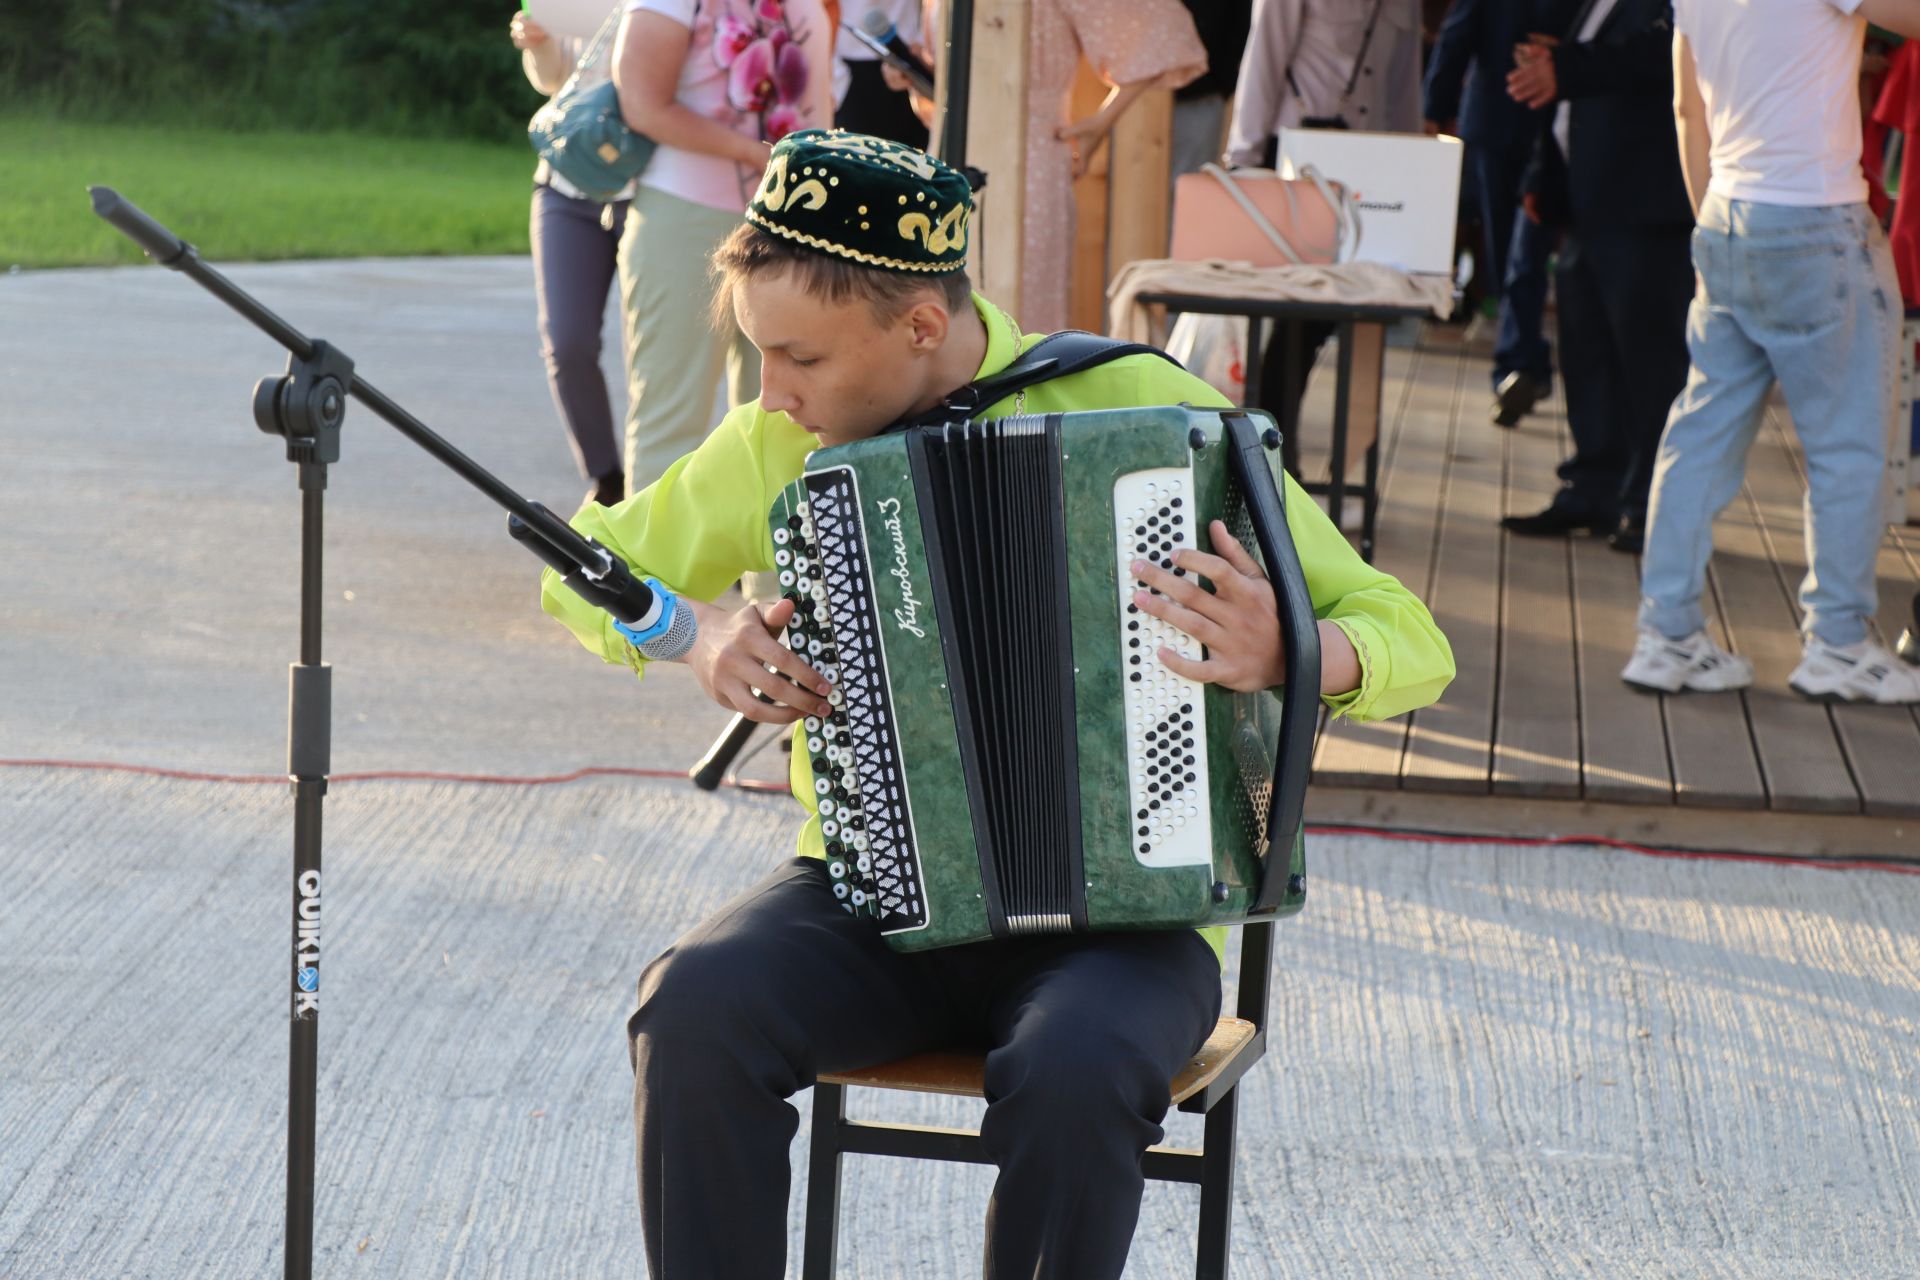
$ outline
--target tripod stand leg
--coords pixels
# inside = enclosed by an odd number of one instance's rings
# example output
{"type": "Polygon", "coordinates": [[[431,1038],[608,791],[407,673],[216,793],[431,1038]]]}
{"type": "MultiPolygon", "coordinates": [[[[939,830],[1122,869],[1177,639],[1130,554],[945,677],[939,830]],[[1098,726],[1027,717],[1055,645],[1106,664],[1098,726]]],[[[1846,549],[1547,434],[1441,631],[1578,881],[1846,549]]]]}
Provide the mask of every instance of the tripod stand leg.
{"type": "Polygon", "coordinates": [[[736,713],[731,722],[705,754],[689,772],[689,777],[697,788],[708,791],[715,790],[754,733],[757,724],[742,714],[736,713]]]}

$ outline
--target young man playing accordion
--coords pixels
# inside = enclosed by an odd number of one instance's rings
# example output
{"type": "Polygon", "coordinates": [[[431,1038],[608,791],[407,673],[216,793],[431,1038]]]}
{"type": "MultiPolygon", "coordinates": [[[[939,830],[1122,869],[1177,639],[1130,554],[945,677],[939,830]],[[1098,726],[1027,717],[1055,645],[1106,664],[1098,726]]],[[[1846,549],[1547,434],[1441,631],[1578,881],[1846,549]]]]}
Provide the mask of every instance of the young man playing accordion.
{"type": "MultiPolygon", "coordinates": [[[[794,750],[794,793],[810,812],[793,859],[677,942],[645,969],[631,1023],[639,1181],[648,1263],[653,1276],[771,1280],[784,1274],[790,1145],[799,1117],[787,1100],[817,1078],[956,1043],[988,1045],[983,1140],[1000,1170],[987,1221],[987,1275],[1095,1279],[1120,1275],[1139,1211],[1142,1153],[1161,1138],[1170,1079],[1212,1031],[1221,1004],[1219,930],[1080,934],[1009,939],[911,953],[892,950],[869,920],[847,913],[831,892],[808,752],[794,750]]],[[[970,287],[964,271],[972,196],[960,174],[921,152],[861,135],[806,131],[779,143],[743,224],[714,254],[719,298],[763,355],[761,399],[742,406],[654,484],[615,507],[587,506],[574,525],[677,594],[699,623],[687,664],[716,703],[777,725],[827,713],[829,684],[778,640],[795,606],[789,599],[730,612],[708,604],[743,574],[775,565],[768,510],[817,448],[871,437],[1008,365],[1036,340],[970,287]]],[[[1336,713],[1373,720],[1429,704],[1454,674],[1451,652],[1424,605],[1395,580],[1363,563],[1317,506],[1289,481],[1284,505],[1314,606],[1323,654],[1322,698],[1336,713]]],[[[1285,671],[1274,593],[1255,559],[1216,521],[1208,531],[1214,554],[1188,549],[1176,557],[1186,576],[1137,560],[1138,604],[1206,645],[1204,661],[1162,649],[1159,660],[1189,678],[1249,692],[1276,687],[1285,671]]],[[[1023,391],[1018,409],[1034,414],[1176,404],[1228,407],[1211,387],[1157,356],[1136,353],[1023,391]]],[[[647,661],[612,619],[548,574],[542,601],[595,654],[643,673],[647,661]]],[[[1012,397],[985,410],[989,419],[1016,411],[1012,397]]]]}

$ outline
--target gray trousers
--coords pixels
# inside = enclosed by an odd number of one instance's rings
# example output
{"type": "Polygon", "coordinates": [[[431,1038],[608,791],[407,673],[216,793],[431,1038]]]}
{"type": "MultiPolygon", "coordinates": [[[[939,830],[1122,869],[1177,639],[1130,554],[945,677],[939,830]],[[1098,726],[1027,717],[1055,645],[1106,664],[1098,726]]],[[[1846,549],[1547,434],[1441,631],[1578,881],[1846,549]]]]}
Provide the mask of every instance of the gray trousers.
{"type": "Polygon", "coordinates": [[[987,1213],[986,1276],[1003,1280],[1104,1280],[1122,1274],[1143,1192],[1142,1155],[1161,1138],[1171,1079],[1214,1028],[1221,1002],[1220,965],[1204,938],[1189,930],[998,941],[910,954],[893,951],[871,924],[846,913],[832,895],[823,861],[796,858],[675,943],[646,969],[629,1029],[634,1063],[639,1187],[649,1275],[669,1280],[776,1280],[785,1274],[790,1145],[800,1117],[788,1100],[822,1073],[850,1070],[941,1047],[985,1046],[987,1111],[979,1133],[1000,1171],[987,1213]]]}
{"type": "Polygon", "coordinates": [[[621,458],[614,428],[608,388],[600,364],[602,334],[607,298],[615,276],[617,251],[627,212],[626,202],[611,205],[610,229],[602,223],[607,204],[565,196],[545,185],[535,185],[531,199],[530,234],[542,348],[550,389],[582,476],[590,481],[621,470],[621,458]]]}

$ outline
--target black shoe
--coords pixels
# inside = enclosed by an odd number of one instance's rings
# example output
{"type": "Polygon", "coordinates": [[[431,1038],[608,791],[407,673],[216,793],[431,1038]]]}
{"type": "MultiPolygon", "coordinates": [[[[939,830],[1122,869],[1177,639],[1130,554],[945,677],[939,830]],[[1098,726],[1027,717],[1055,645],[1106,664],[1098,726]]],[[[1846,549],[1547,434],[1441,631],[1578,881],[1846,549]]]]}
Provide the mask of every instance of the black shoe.
{"type": "Polygon", "coordinates": [[[1495,390],[1495,399],[1490,414],[1493,424],[1512,429],[1546,396],[1546,388],[1530,374],[1516,370],[1502,379],[1495,390]]]}
{"type": "Polygon", "coordinates": [[[1608,534],[1607,543],[1612,550],[1628,554],[1639,554],[1643,551],[1645,532],[1644,517],[1622,516],[1613,530],[1608,534]]]}
{"type": "Polygon", "coordinates": [[[1521,536],[1560,536],[1580,531],[1598,534],[1612,531],[1618,522],[1614,516],[1571,508],[1556,502],[1539,512],[1531,515],[1508,516],[1502,519],[1501,526],[1508,531],[1521,536]]]}
{"type": "Polygon", "coordinates": [[[626,478],[624,472],[616,471],[595,479],[594,487],[586,496],[587,501],[610,507],[617,504],[625,499],[626,478]]]}

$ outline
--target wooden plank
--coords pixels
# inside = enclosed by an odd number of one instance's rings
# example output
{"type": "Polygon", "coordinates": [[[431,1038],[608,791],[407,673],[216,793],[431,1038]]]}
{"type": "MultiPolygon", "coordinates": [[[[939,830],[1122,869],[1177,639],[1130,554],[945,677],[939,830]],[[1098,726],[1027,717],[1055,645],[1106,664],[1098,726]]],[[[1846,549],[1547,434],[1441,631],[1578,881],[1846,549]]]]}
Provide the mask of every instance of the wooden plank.
{"type": "MultiPolygon", "coordinates": [[[[1085,173],[1072,182],[1075,218],[1069,293],[1068,324],[1091,333],[1106,331],[1105,300],[1109,254],[1108,206],[1110,185],[1109,162],[1113,148],[1102,147],[1085,173]]],[[[1069,114],[1076,119],[1095,113],[1109,88],[1083,57],[1078,67],[1070,96],[1069,114]]]]}
{"type": "Polygon", "coordinates": [[[1496,429],[1486,424],[1476,410],[1463,409],[1466,397],[1456,395],[1441,486],[1441,516],[1435,541],[1435,570],[1426,600],[1453,650],[1458,674],[1440,702],[1414,713],[1402,766],[1402,787],[1409,790],[1485,793],[1489,787],[1499,636],[1499,604],[1503,531],[1498,523],[1503,511],[1503,444],[1496,429]]]}
{"type": "Polygon", "coordinates": [[[1782,854],[1801,859],[1911,859],[1920,835],[1920,821],[1858,814],[1732,813],[1721,810],[1506,797],[1494,803],[1481,796],[1317,787],[1309,790],[1309,809],[1317,826],[1415,830],[1474,836],[1515,836],[1530,840],[1600,838],[1656,847],[1753,854],[1782,854]]]}
{"type": "Polygon", "coordinates": [[[1026,214],[1025,199],[1030,10],[1025,0],[974,0],[967,123],[967,159],[993,176],[989,186],[981,192],[973,222],[972,266],[982,292],[1019,313],[1020,285],[1024,277],[1022,240],[1026,214]]]}
{"type": "MultiPolygon", "coordinates": [[[[1501,630],[1491,784],[1494,793],[1554,798],[1577,798],[1581,791],[1581,763],[1569,539],[1518,538],[1505,532],[1500,613],[1501,630]]],[[[1516,430],[1499,433],[1506,452],[1505,514],[1536,510],[1543,495],[1556,491],[1560,431],[1549,418],[1516,430]]]]}
{"type": "Polygon", "coordinates": [[[1141,94],[1115,125],[1107,149],[1113,197],[1107,210],[1109,270],[1136,259],[1165,258],[1169,251],[1171,187],[1173,92],[1165,89],[1152,89],[1141,94]]]}
{"type": "Polygon", "coordinates": [[[1786,679],[1801,655],[1795,609],[1783,588],[1764,534],[1762,506],[1747,484],[1716,527],[1716,567],[1728,629],[1740,651],[1755,663],[1755,685],[1743,695],[1761,768],[1773,809],[1812,812],[1858,812],[1862,804],[1826,708],[1803,700],[1787,688],[1786,679]]]}
{"type": "MultiPolygon", "coordinates": [[[[1574,602],[1583,792],[1590,801],[1670,805],[1674,800],[1674,784],[1660,699],[1637,692],[1619,678],[1635,642],[1638,589],[1636,560],[1611,550],[1601,539],[1577,539],[1571,547],[1571,583],[1574,602]]],[[[1765,799],[1736,699],[1732,706],[1741,756],[1746,762],[1753,808],[1765,799]]]]}
{"type": "MultiPolygon", "coordinates": [[[[984,1052],[930,1051],[872,1067],[839,1073],[821,1073],[820,1083],[976,1098],[984,1096],[984,1052]]],[[[1218,1019],[1214,1032],[1170,1082],[1171,1101],[1177,1105],[1213,1082],[1253,1040],[1258,1028],[1251,1021],[1229,1016],[1218,1019]]]]}
{"type": "MultiPolygon", "coordinates": [[[[1755,810],[1767,808],[1768,794],[1751,733],[1745,694],[1687,694],[1658,698],[1666,726],[1669,757],[1674,779],[1675,804],[1688,807],[1755,810]]],[[[1717,644],[1730,651],[1739,652],[1720,609],[1721,587],[1718,568],[1710,566],[1703,608],[1707,629],[1717,644]]]]}
{"type": "MultiPolygon", "coordinates": [[[[1389,352],[1389,366],[1398,401],[1383,450],[1383,490],[1374,563],[1426,600],[1446,443],[1465,366],[1457,351],[1423,347],[1410,353],[1389,352]]],[[[1330,786],[1397,788],[1408,723],[1406,716],[1365,724],[1330,718],[1324,727],[1316,751],[1313,782],[1330,786]]]]}
{"type": "MultiPolygon", "coordinates": [[[[1914,708],[1850,705],[1831,707],[1831,721],[1866,813],[1894,816],[1920,816],[1920,728],[1914,708]]],[[[1793,603],[1796,624],[1803,615],[1797,605],[1797,588],[1806,571],[1805,543],[1798,501],[1805,488],[1805,464],[1790,434],[1786,414],[1770,409],[1749,468],[1749,482],[1763,507],[1765,531],[1784,591],[1793,603]]],[[[1899,549],[1890,538],[1883,540],[1877,559],[1881,613],[1901,617],[1915,588],[1899,549]]],[[[1898,636],[1898,626],[1884,639],[1898,636]]]]}

